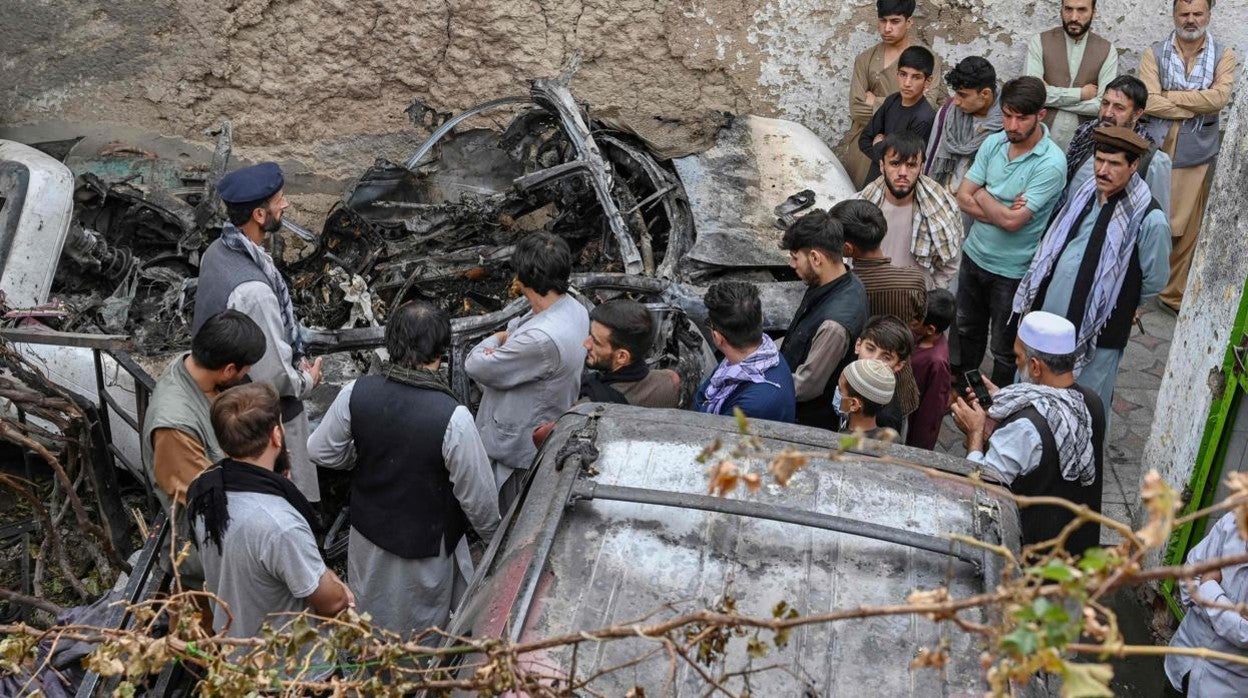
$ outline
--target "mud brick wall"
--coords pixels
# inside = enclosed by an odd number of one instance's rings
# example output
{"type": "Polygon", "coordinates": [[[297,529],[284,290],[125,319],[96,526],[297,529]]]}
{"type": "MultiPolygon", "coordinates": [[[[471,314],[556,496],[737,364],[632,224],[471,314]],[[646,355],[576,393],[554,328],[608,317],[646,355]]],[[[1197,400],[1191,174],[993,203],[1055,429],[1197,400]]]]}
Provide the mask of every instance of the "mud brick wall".
{"type": "MultiPolygon", "coordinates": [[[[798,120],[835,144],[848,126],[844,107],[854,55],[874,41],[874,2],[863,0],[396,0],[8,0],[0,4],[0,124],[117,122],[194,140],[225,118],[232,118],[241,154],[294,159],[327,176],[346,177],[379,155],[399,156],[424,134],[409,124],[403,110],[415,97],[442,111],[454,111],[492,97],[523,92],[527,78],[554,74],[576,48],[584,52],[584,65],[574,86],[579,97],[602,109],[633,117],[695,122],[710,111],[751,112],[798,120]]],[[[1019,71],[1026,34],[1055,25],[1058,2],[1025,3],[1014,0],[921,0],[917,33],[949,62],[973,54],[987,55],[1005,76],[1019,71]]],[[[1133,69],[1144,43],[1168,33],[1170,0],[1103,0],[1095,28],[1120,46],[1124,68],[1133,69]]],[[[1215,11],[1214,33],[1248,51],[1248,33],[1230,29],[1248,24],[1248,0],[1222,0],[1215,11]]]]}

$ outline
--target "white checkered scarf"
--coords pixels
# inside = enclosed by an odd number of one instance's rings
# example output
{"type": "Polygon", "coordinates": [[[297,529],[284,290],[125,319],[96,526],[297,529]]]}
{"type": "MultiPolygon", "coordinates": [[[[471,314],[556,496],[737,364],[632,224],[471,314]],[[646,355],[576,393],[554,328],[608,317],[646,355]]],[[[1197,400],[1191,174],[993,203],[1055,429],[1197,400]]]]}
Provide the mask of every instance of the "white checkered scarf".
{"type": "Polygon", "coordinates": [[[1061,389],[1037,384],[1018,383],[1001,388],[993,397],[993,403],[988,410],[988,416],[1000,422],[1026,407],[1033,407],[1048,425],[1058,449],[1058,459],[1062,477],[1069,482],[1078,481],[1081,486],[1091,485],[1096,480],[1095,456],[1092,440],[1092,418],[1083,396],[1074,389],[1061,389]]]}
{"type": "MultiPolygon", "coordinates": [[[[930,273],[935,273],[939,262],[955,260],[960,256],[963,239],[963,228],[961,214],[952,195],[934,179],[921,174],[915,188],[915,217],[913,226],[911,252],[916,262],[930,273]]],[[[868,185],[859,193],[859,197],[878,206],[882,204],[885,194],[884,178],[880,177],[868,185]]]]}
{"type": "MultiPolygon", "coordinates": [[[[1131,177],[1123,194],[1110,203],[1114,208],[1107,225],[1106,238],[1096,270],[1096,274],[1076,340],[1077,366],[1082,367],[1091,359],[1097,338],[1115,308],[1137,240],[1138,231],[1152,199],[1148,185],[1136,174],[1131,177]]],[[[1038,294],[1041,283],[1048,278],[1062,253],[1072,227],[1091,198],[1098,195],[1095,178],[1091,177],[1066,202],[1045,234],[1028,270],[1020,282],[1011,309],[1020,317],[1029,311],[1038,294]]]]}
{"type": "Polygon", "coordinates": [[[1205,48],[1189,76],[1182,57],[1175,49],[1177,31],[1172,31],[1162,50],[1162,56],[1157,57],[1159,66],[1159,79],[1163,90],[1172,91],[1183,91],[1202,90],[1210,88],[1214,82],[1217,59],[1220,51],[1211,34],[1207,33],[1205,48]]]}

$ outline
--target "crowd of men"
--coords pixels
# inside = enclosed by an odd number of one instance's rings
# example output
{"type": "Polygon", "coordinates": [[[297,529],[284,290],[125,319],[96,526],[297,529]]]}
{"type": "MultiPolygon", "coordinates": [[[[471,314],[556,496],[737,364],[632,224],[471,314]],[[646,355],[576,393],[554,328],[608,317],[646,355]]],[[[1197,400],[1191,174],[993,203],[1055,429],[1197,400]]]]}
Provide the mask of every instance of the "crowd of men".
{"type": "MultiPolygon", "coordinates": [[[[1163,307],[1178,310],[1219,144],[1218,116],[1229,100],[1235,57],[1209,33],[1211,1],[1173,0],[1174,31],[1146,49],[1137,76],[1118,75],[1117,49],[1091,30],[1096,0],[1062,0],[1060,25],[1028,41],[1024,74],[1000,84],[994,66],[982,56],[964,58],[942,75],[940,58],[912,39],[914,0],[877,0],[881,42],[858,56],[850,89],[851,147],[845,168],[860,190],[857,197],[802,216],[788,227],[780,244],[807,291],[780,341],[764,333],[759,288],[749,282],[717,282],[705,290],[706,335],[723,360],[698,386],[690,407],[705,413],[792,422],[933,449],[947,413],[963,431],[969,459],[983,464],[987,475],[1021,494],[1058,496],[1100,510],[1104,442],[1118,367],[1141,308],[1158,296],[1163,307]],[[987,351],[991,375],[975,379],[987,351]]],[[[320,360],[308,361],[287,285],[265,248],[287,208],[281,170],[270,162],[229,173],[218,185],[230,221],[202,258],[190,351],[175,358],[157,384],[143,429],[143,460],[161,500],[198,551],[182,566],[183,582],[207,588],[230,607],[206,609],[213,627],[239,637],[255,635],[273,613],[308,608],[327,615],[353,605],[387,629],[405,634],[444,624],[472,566],[464,535],[471,529],[488,542],[522,487],[539,445],[559,415],[579,401],[615,402],[655,408],[681,407],[681,377],[648,364],[656,329],[645,305],[621,298],[588,309],[568,291],[573,257],[561,237],[537,232],[518,240],[510,263],[529,310],[471,350],[462,368],[482,391],[475,417],[448,386],[441,370],[452,332],[446,312],[419,300],[394,310],[385,327],[386,361],[379,372],[346,384],[312,434],[302,400],[322,379],[320,360]],[[352,469],[347,581],[338,578],[319,555],[318,468],[352,469]]],[[[1072,521],[1069,510],[1030,506],[1021,512],[1024,544],[1051,540],[1072,521]]],[[[1076,555],[1099,542],[1099,527],[1087,523],[1065,541],[1076,555]]],[[[1190,664],[1171,674],[1177,688],[1197,674],[1190,664]]]]}

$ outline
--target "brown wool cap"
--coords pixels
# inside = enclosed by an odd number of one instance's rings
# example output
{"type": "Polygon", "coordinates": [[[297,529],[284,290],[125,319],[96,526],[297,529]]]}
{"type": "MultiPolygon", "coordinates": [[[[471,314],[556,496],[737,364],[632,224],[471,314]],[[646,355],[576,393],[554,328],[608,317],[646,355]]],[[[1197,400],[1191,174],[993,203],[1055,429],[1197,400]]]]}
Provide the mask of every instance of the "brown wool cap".
{"type": "Polygon", "coordinates": [[[1117,126],[1102,126],[1093,130],[1092,140],[1097,143],[1114,147],[1139,155],[1147,153],[1150,149],[1150,145],[1148,141],[1131,129],[1117,126]]]}

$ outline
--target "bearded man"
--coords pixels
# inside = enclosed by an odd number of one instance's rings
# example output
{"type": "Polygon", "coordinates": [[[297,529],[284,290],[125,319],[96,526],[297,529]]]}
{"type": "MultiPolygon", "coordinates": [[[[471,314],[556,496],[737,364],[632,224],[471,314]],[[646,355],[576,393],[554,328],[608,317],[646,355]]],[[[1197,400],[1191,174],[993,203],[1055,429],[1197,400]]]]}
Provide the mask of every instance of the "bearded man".
{"type": "Polygon", "coordinates": [[[923,271],[927,288],[947,288],[957,273],[963,237],[962,217],[953,195],[936,181],[922,174],[926,144],[917,136],[907,131],[889,135],[883,143],[882,176],[863,189],[858,196],[880,207],[888,226],[880,247],[883,257],[887,257],[892,265],[902,267],[917,267],[923,271]]]}
{"type": "Polygon", "coordinates": [[[1205,211],[1213,172],[1213,164],[1221,145],[1219,114],[1229,103],[1237,70],[1237,62],[1233,51],[1209,33],[1212,2],[1205,0],[1173,0],[1174,30],[1167,39],[1157,42],[1143,52],[1138,72],[1140,79],[1148,88],[1149,98],[1145,113],[1152,118],[1149,134],[1173,160],[1171,183],[1172,205],[1169,220],[1173,237],[1169,281],[1158,298],[1161,306],[1175,312],[1180,308],[1190,268],[1191,260],[1205,211]]]}
{"type": "Polygon", "coordinates": [[[208,247],[201,260],[192,327],[196,333],[208,318],[227,309],[237,310],[254,320],[266,337],[266,351],[250,372],[254,381],[271,383],[280,395],[283,423],[292,459],[291,479],[308,500],[316,503],[320,498],[318,475],[305,450],[310,426],[301,400],[321,381],[321,359],[309,363],[305,356],[302,328],[296,319],[287,284],[266,248],[269,237],[279,231],[285,209],[290,205],[283,192],[284,177],[277,163],[267,162],[226,174],[216,187],[226,206],[228,222],[223,226],[221,236],[208,247]]]}
{"type": "Polygon", "coordinates": [[[1028,42],[1024,74],[1040,78],[1045,82],[1047,94],[1044,106],[1048,109],[1045,121],[1055,142],[1065,149],[1079,124],[1093,120],[1098,113],[1100,95],[1110,81],[1117,76],[1118,66],[1117,52],[1107,40],[1089,29],[1096,13],[1096,0],[1062,0],[1061,9],[1062,26],[1034,35],[1028,42]]]}

